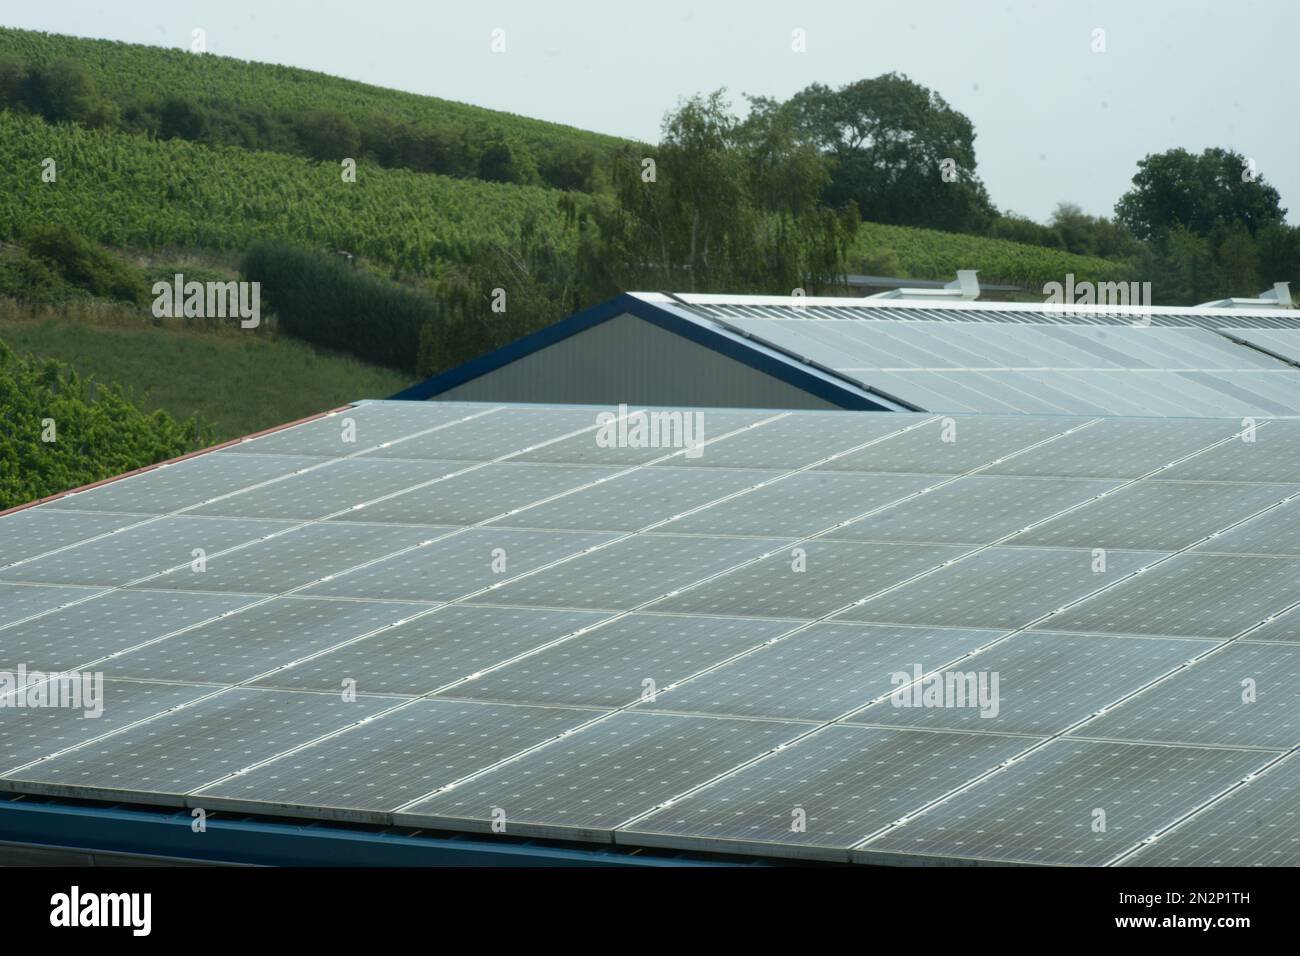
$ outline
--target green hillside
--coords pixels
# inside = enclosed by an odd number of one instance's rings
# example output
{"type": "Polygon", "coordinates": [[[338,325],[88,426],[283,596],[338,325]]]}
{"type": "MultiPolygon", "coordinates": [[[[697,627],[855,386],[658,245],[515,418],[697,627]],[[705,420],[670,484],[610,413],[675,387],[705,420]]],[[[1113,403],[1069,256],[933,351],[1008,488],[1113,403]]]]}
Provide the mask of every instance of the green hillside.
{"type": "Polygon", "coordinates": [[[118,100],[139,100],[180,95],[192,96],[207,104],[234,107],[266,107],[297,113],[319,108],[334,109],[357,118],[378,114],[397,119],[484,127],[511,134],[530,144],[546,144],[566,140],[594,146],[617,147],[621,139],[563,125],[433,97],[384,88],[323,73],[281,65],[254,62],[210,54],[197,55],[186,50],[51,34],[0,27],[0,55],[8,54],[30,62],[45,63],[64,57],[86,65],[99,89],[118,100]]]}
{"type": "Polygon", "coordinates": [[[280,154],[211,147],[179,140],[158,141],[123,133],[46,122],[41,119],[0,110],[0,233],[9,234],[17,223],[64,224],[107,246],[151,249],[170,246],[242,250],[257,239],[282,239],[361,254],[415,272],[429,272],[438,258],[464,258],[476,241],[512,241],[526,218],[533,217],[542,231],[562,236],[561,191],[460,179],[393,169],[361,169],[355,183],[343,183],[338,166],[280,154]],[[41,182],[41,163],[48,156],[57,163],[57,183],[41,182]]]}

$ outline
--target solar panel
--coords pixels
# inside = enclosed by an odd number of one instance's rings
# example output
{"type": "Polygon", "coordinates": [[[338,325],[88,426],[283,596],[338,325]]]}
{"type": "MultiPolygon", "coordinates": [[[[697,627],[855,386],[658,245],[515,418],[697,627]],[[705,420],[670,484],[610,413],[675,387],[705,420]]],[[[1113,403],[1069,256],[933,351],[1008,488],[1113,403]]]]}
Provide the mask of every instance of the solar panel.
{"type": "Polygon", "coordinates": [[[497,810],[505,833],[612,841],[612,829],[791,739],[803,729],[799,724],[641,713],[616,713],[582,730],[393,815],[401,824],[489,830],[497,810]]]}
{"type": "MultiPolygon", "coordinates": [[[[447,601],[486,589],[561,559],[573,556],[616,537],[608,534],[485,528],[455,529],[424,529],[417,531],[414,537],[431,542],[426,546],[387,558],[380,558],[345,573],[339,573],[304,589],[305,595],[410,601],[447,601]]],[[[335,530],[344,539],[358,530],[387,527],[348,523],[336,525],[335,530]]]]}
{"type": "Polygon", "coordinates": [[[787,622],[661,615],[633,614],[622,617],[446,692],[456,698],[513,703],[614,708],[656,698],[678,681],[719,664],[738,653],[757,646],[789,629],[787,622]]]}
{"type": "Polygon", "coordinates": [[[152,680],[231,684],[249,680],[342,643],[389,626],[427,607],[389,602],[340,602],[284,597],[253,606],[116,657],[98,666],[108,675],[152,680]]]}
{"type": "Polygon", "coordinates": [[[1052,630],[1214,638],[1229,638],[1300,600],[1295,583],[1300,580],[1300,560],[1247,557],[1207,556],[1183,554],[1157,566],[1127,583],[1065,611],[1041,626],[1052,630]]]}
{"type": "Polygon", "coordinates": [[[748,853],[848,863],[848,848],[911,810],[940,796],[959,782],[979,775],[1027,747],[1026,739],[1006,736],[932,733],[832,725],[670,806],[648,815],[616,835],[618,841],[647,846],[748,853]]]}
{"type": "Polygon", "coordinates": [[[854,854],[860,862],[880,861],[882,854],[1050,865],[1101,865],[1142,842],[1162,827],[1197,808],[1266,763],[1270,757],[1258,752],[1061,740],[1053,742],[959,794],[909,819],[906,823],[863,844],[854,854]]]}
{"type": "Polygon", "coordinates": [[[1223,333],[1244,341],[1273,355],[1292,362],[1300,362],[1300,329],[1226,328],[1223,333]]]}
{"type": "Polygon", "coordinates": [[[615,610],[626,610],[753,559],[786,543],[782,539],[717,537],[652,534],[624,539],[599,550],[502,586],[489,594],[473,598],[472,602],[615,610]]]}
{"type": "Polygon", "coordinates": [[[22,622],[0,627],[0,662],[12,667],[22,664],[42,670],[76,668],[218,617],[250,604],[253,599],[244,595],[191,593],[140,590],[92,593],[82,592],[80,601],[22,622]]]}
{"type": "Polygon", "coordinates": [[[450,684],[472,680],[484,671],[607,619],[607,615],[598,612],[448,605],[408,621],[265,676],[254,682],[259,685],[304,690],[339,691],[351,680],[360,693],[423,695],[450,684]]]}
{"type": "Polygon", "coordinates": [[[1049,547],[1180,550],[1213,533],[1300,492],[1300,485],[1249,484],[1245,485],[1163,481],[1158,483],[1132,485],[1086,507],[1056,518],[1009,540],[1007,544],[1049,547]]]}
{"type": "MultiPolygon", "coordinates": [[[[277,455],[237,455],[218,451],[185,461],[184,466],[166,465],[123,479],[65,496],[48,505],[54,511],[62,510],[164,514],[195,507],[207,501],[321,465],[321,459],[313,457],[277,455]]],[[[54,512],[37,512],[53,519],[54,512]]]]}
{"type": "Polygon", "coordinates": [[[892,676],[900,672],[910,673],[918,662],[933,666],[955,659],[996,638],[1000,632],[969,629],[948,630],[824,623],[811,626],[734,662],[658,695],[648,709],[717,715],[829,722],[893,690],[892,676]]]}
{"type": "MultiPolygon", "coordinates": [[[[492,525],[582,530],[633,531],[666,520],[691,509],[740,491],[781,474],[775,471],[682,468],[657,466],[612,478],[577,494],[569,495],[529,507],[493,521],[492,525]]],[[[521,466],[504,466],[518,472],[521,466]]]]}
{"type": "MultiPolygon", "coordinates": [[[[1297,423],[1283,420],[1115,418],[704,410],[704,448],[597,441],[596,408],[373,402],[0,518],[0,692],[17,700],[22,669],[104,675],[104,717],[87,719],[74,707],[0,707],[0,790],[490,834],[501,811],[507,835],[863,862],[978,860],[1066,863],[1137,860],[1207,825],[1213,853],[1253,861],[1288,860],[1242,837],[1237,811],[1270,775],[1214,800],[1295,744],[1300,562],[1297,511],[1297,423]],[[894,690],[924,691],[929,673],[997,682],[996,706],[895,706],[894,690]],[[1096,808],[1107,810],[1107,831],[1092,832],[1096,808]]],[[[1199,334],[1133,339],[1100,322],[1084,333],[1027,320],[1008,337],[965,322],[960,346],[1000,357],[1017,348],[1081,363],[1155,365],[1151,342],[1168,342],[1162,374],[1188,376],[1222,346],[1199,334]]],[[[1035,394],[1103,400],[1116,375],[1151,379],[1126,365],[1085,384],[1033,371],[1035,394]]],[[[925,328],[893,329],[888,348],[915,358],[925,328]]],[[[1161,399],[1189,414],[1213,387],[1189,381],[1189,391],[1161,399]]],[[[1145,406],[1148,392],[1127,386],[1108,400],[1145,406]]],[[[1253,353],[1232,374],[1266,376],[1253,353]]],[[[1002,396],[1031,394],[1000,378],[1002,396]]]]}
{"type": "Polygon", "coordinates": [[[1079,479],[1057,480],[1011,477],[989,477],[978,475],[963,477],[927,493],[831,532],[828,537],[837,539],[893,541],[922,543],[983,544],[995,541],[1052,515],[1087,502],[1116,487],[1116,482],[1079,479]]]}
{"type": "MultiPolygon", "coordinates": [[[[30,558],[0,570],[0,579],[38,583],[119,586],[156,575],[183,565],[189,567],[196,559],[195,551],[212,554],[261,537],[284,531],[292,526],[282,521],[231,520],[180,516],[160,518],[132,525],[118,532],[93,539],[77,547],[30,558]]],[[[190,580],[191,587],[195,585],[196,573],[190,580]]]]}
{"type": "Polygon", "coordinates": [[[1192,664],[1157,686],[1076,731],[1086,737],[1173,743],[1194,743],[1245,748],[1250,747],[1288,749],[1300,738],[1300,646],[1238,642],[1192,664]]]}
{"type": "Polygon", "coordinates": [[[841,619],[869,622],[941,627],[958,626],[1011,629],[1025,626],[1040,617],[1113,584],[1164,555],[1152,552],[1109,552],[1102,567],[1091,551],[1017,548],[990,548],[840,614],[841,619]]]}
{"type": "Polygon", "coordinates": [[[995,416],[964,416],[955,418],[935,419],[889,439],[818,466],[818,470],[889,472],[904,472],[941,475],[958,475],[989,464],[1087,423],[1086,419],[1047,420],[1011,419],[995,416]]]}
{"type": "Polygon", "coordinates": [[[505,757],[539,744],[593,718],[591,712],[551,707],[519,707],[459,701],[419,700],[288,755],[204,788],[192,799],[196,804],[212,808],[234,807],[254,812],[297,806],[307,808],[327,806],[335,809],[336,818],[385,823],[386,813],[505,757]]]}
{"type": "Polygon", "coordinates": [[[1232,867],[1300,865],[1300,757],[1292,755],[1144,846],[1136,853],[1124,859],[1120,865],[1150,867],[1198,866],[1232,867]]]}
{"type": "Polygon", "coordinates": [[[347,702],[339,694],[309,694],[246,688],[209,689],[209,695],[5,775],[8,784],[26,792],[53,794],[75,793],[111,798],[132,798],[180,804],[180,796],[392,706],[392,699],[359,696],[347,702]]]}
{"type": "Polygon", "coordinates": [[[786,546],[781,552],[670,597],[655,606],[659,609],[682,612],[812,620],[961,555],[963,549],[946,547],[830,541],[819,539],[796,546],[786,546]]]}
{"type": "Polygon", "coordinates": [[[939,692],[932,700],[925,698],[926,684],[911,693],[873,705],[850,718],[853,723],[1045,736],[1057,733],[1174,669],[1207,646],[1198,641],[1106,637],[1024,632],[940,671],[945,655],[928,652],[916,660],[936,675],[933,684],[939,692]]]}
{"type": "MultiPolygon", "coordinates": [[[[496,463],[473,467],[451,477],[407,491],[339,516],[334,520],[439,525],[465,525],[479,523],[547,497],[585,486],[615,473],[612,469],[582,466],[496,463]]],[[[430,471],[429,480],[438,477],[436,471],[430,471]]]]}

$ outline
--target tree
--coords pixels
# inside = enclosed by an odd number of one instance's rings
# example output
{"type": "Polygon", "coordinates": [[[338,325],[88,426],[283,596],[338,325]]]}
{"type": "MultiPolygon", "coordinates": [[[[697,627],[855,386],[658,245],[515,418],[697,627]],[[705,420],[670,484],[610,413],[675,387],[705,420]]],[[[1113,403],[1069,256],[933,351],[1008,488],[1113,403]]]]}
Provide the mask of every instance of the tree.
{"type": "Polygon", "coordinates": [[[46,64],[34,66],[28,71],[24,81],[22,98],[28,109],[41,115],[50,122],[73,122],[92,127],[110,125],[117,119],[116,107],[108,100],[100,96],[90,75],[80,63],[66,59],[56,59],[46,64]]]}
{"type": "Polygon", "coordinates": [[[1241,225],[1253,238],[1264,226],[1284,220],[1286,210],[1280,207],[1280,194],[1254,172],[1247,160],[1236,152],[1219,148],[1208,148],[1198,156],[1180,148],[1149,156],[1139,161],[1132,187],[1116,204],[1116,214],[1120,223],[1139,239],[1157,239],[1179,226],[1202,238],[1211,236],[1217,228],[1241,225]]]}
{"type": "Polygon", "coordinates": [[[632,287],[786,293],[843,272],[842,263],[858,222],[853,207],[839,215],[819,202],[827,179],[826,162],[813,147],[797,140],[791,118],[758,107],[743,123],[728,110],[723,91],[688,99],[666,117],[660,144],[649,156],[631,147],[615,158],[611,174],[616,204],[595,203],[580,224],[583,288],[601,294],[632,287]]]}
{"type": "Polygon", "coordinates": [[[895,72],[851,83],[835,91],[822,84],[813,84],[782,105],[770,100],[755,101],[765,112],[780,109],[790,112],[799,137],[833,159],[826,199],[838,208],[855,202],[863,217],[871,221],[982,233],[995,213],[976,171],[973,125],[965,115],[951,108],[941,96],[895,72]]]}
{"type": "Polygon", "coordinates": [[[201,139],[207,131],[207,117],[198,105],[184,97],[171,97],[163,102],[159,112],[159,134],[163,139],[179,138],[193,141],[201,139]]]}

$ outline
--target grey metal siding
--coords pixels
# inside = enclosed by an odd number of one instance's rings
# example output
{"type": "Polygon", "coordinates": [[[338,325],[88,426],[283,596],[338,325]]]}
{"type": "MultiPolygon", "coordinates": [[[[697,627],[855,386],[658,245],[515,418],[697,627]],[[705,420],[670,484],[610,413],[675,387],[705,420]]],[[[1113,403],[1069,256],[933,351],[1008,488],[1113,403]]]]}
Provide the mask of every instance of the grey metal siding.
{"type": "Polygon", "coordinates": [[[838,406],[629,314],[623,314],[433,397],[438,400],[608,404],[632,404],[799,409],[832,409],[838,406]]]}

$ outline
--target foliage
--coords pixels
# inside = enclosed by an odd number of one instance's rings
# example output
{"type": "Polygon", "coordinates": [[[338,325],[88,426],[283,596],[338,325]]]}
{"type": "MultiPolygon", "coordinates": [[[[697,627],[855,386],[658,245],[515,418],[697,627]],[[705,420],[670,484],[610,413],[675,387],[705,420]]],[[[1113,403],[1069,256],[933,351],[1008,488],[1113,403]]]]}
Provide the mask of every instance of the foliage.
{"type": "Polygon", "coordinates": [[[53,361],[25,361],[0,342],[0,508],[6,508],[164,460],[201,447],[205,438],[193,420],[179,423],[162,411],[146,414],[119,387],[98,387],[53,361]],[[54,428],[52,443],[45,441],[51,421],[54,428]]]}
{"type": "Polygon", "coordinates": [[[826,193],[827,200],[838,208],[854,202],[863,217],[871,221],[981,233],[995,213],[976,171],[973,125],[966,116],[952,108],[940,95],[895,72],[853,82],[834,90],[816,82],[782,104],[766,98],[753,101],[759,113],[785,112],[791,115],[798,137],[834,160],[826,193]],[[952,164],[950,178],[943,176],[945,164],[952,164]]]}
{"type": "Polygon", "coordinates": [[[302,154],[316,158],[354,157],[384,166],[476,178],[482,166],[498,181],[529,183],[536,177],[556,189],[599,189],[600,179],[592,174],[596,157],[622,145],[620,140],[564,126],[425,96],[386,89],[306,70],[185,51],[0,28],[0,106],[20,104],[50,119],[225,146],[302,154]],[[60,99],[42,87],[20,96],[23,78],[29,75],[70,81],[60,99]],[[506,142],[511,161],[502,163],[501,144],[506,142]]]}
{"type": "Polygon", "coordinates": [[[573,248],[577,240],[565,230],[560,204],[565,194],[538,188],[464,180],[361,166],[355,183],[342,182],[339,165],[233,148],[211,148],[180,140],[162,142],[115,132],[49,124],[38,118],[0,111],[0,235],[12,235],[18,224],[33,221],[66,226],[111,247],[151,249],[172,246],[243,250],[259,239],[287,240],[365,255],[405,274],[432,274],[439,258],[464,260],[481,241],[514,243],[528,215],[559,244],[573,248]],[[41,182],[41,162],[47,156],[57,160],[58,182],[41,182]]]}
{"type": "Polygon", "coordinates": [[[1280,207],[1280,194],[1251,170],[1248,161],[1238,153],[1220,148],[1208,148],[1198,156],[1180,148],[1148,156],[1138,162],[1138,170],[1131,189],[1116,204],[1117,219],[1140,239],[1158,239],[1179,226],[1202,238],[1209,237],[1218,229],[1242,226],[1254,237],[1263,227],[1283,221],[1286,210],[1280,207]]]}

